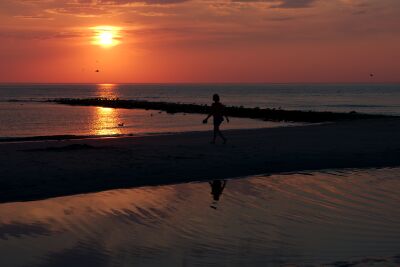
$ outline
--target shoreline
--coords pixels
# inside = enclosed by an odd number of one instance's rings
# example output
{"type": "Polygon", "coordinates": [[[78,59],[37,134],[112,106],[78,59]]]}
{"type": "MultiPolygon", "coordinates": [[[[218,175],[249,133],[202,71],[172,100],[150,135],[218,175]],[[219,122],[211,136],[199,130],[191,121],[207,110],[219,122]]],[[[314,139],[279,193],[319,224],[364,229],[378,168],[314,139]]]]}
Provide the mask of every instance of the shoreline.
{"type": "Polygon", "coordinates": [[[59,141],[78,140],[99,139],[118,138],[135,137],[150,136],[166,134],[176,134],[171,132],[172,133],[155,133],[133,134],[126,134],[104,135],[58,135],[40,136],[36,136],[14,137],[0,137],[0,143],[22,143],[29,142],[52,141],[59,141]]]}
{"type": "MultiPolygon", "coordinates": [[[[5,143],[22,143],[29,142],[52,141],[57,141],[80,140],[86,140],[91,139],[95,140],[100,139],[98,140],[113,138],[132,138],[150,136],[158,136],[171,135],[197,133],[202,133],[210,131],[198,130],[191,131],[186,131],[164,132],[153,132],[135,133],[107,135],[52,135],[27,136],[7,137],[0,137],[0,144],[5,143]]],[[[223,130],[224,132],[227,131],[245,130],[262,129],[281,128],[305,126],[312,124],[305,124],[285,125],[274,127],[247,128],[223,130]]],[[[324,123],[319,123],[319,125],[330,123],[328,122],[324,123]]],[[[316,123],[312,125],[316,125],[316,123]]]]}
{"type": "Polygon", "coordinates": [[[59,196],[100,191],[110,189],[200,181],[257,175],[327,169],[350,168],[369,168],[392,167],[400,165],[400,119],[396,118],[348,121],[334,123],[302,126],[244,130],[224,131],[229,140],[227,145],[212,145],[208,143],[211,137],[212,132],[195,132],[164,135],[94,139],[43,141],[19,143],[0,143],[0,168],[2,172],[0,180],[1,189],[0,202],[36,200],[59,196]]]}

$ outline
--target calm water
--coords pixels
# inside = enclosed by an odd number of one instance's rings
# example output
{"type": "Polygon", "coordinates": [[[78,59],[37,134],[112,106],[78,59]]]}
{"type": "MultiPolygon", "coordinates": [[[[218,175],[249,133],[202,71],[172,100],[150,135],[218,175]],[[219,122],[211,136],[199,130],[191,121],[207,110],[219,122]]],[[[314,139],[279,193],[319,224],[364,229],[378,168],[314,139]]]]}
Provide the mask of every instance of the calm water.
{"type": "Polygon", "coordinates": [[[57,198],[33,202],[0,204],[0,237],[1,265],[10,267],[25,266],[205,266],[319,266],[340,261],[359,264],[350,266],[398,266],[400,246],[400,197],[399,168],[372,170],[345,170],[253,177],[228,181],[218,201],[214,200],[209,183],[197,183],[107,191],[98,193],[57,198]],[[372,265],[379,260],[381,265],[372,265]]]}
{"type": "MultiPolygon", "coordinates": [[[[368,113],[400,115],[400,85],[375,85],[371,84],[357,85],[286,85],[282,84],[272,85],[154,85],[127,84],[115,85],[111,84],[67,85],[39,85],[0,85],[0,137],[51,135],[69,134],[82,135],[121,134],[159,132],[174,132],[209,129],[209,126],[199,125],[204,116],[196,115],[169,115],[137,110],[125,110],[103,109],[92,107],[70,107],[52,104],[28,102],[7,102],[11,100],[30,100],[34,101],[52,98],[68,97],[73,98],[104,97],[118,97],[122,99],[141,99],[155,101],[165,101],[208,104],[213,93],[220,93],[224,104],[250,107],[294,109],[294,110],[353,111],[368,113]],[[124,123],[125,127],[118,127],[119,123],[124,123]]],[[[250,128],[283,126],[284,124],[265,122],[243,119],[233,119],[231,125],[225,125],[225,128],[250,128]]]]}
{"type": "MultiPolygon", "coordinates": [[[[130,134],[165,133],[174,132],[193,131],[210,130],[212,126],[202,124],[205,115],[189,114],[178,114],[172,115],[164,112],[140,110],[103,108],[104,107],[90,107],[68,106],[44,103],[12,103],[0,102],[0,137],[23,137],[32,136],[73,135],[97,135],[95,136],[130,134]],[[121,123],[125,123],[123,127],[118,126],[121,123]]],[[[253,128],[264,128],[283,126],[298,125],[294,123],[287,123],[267,122],[256,120],[236,118],[232,118],[229,124],[224,123],[223,128],[228,129],[253,128]]]]}

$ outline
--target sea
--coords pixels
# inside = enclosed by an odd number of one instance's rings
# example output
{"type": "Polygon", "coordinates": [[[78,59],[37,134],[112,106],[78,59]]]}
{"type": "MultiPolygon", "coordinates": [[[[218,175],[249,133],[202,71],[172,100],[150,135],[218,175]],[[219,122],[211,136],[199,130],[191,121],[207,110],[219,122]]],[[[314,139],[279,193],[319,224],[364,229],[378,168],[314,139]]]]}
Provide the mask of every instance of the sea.
{"type": "MultiPolygon", "coordinates": [[[[213,94],[218,92],[224,105],[229,106],[237,106],[267,108],[279,108],[289,110],[301,110],[347,112],[355,111],[362,113],[400,115],[400,84],[0,84],[0,139],[18,137],[67,135],[106,136],[153,134],[210,130],[210,125],[202,125],[203,115],[189,114],[177,114],[173,115],[153,110],[123,109],[69,106],[45,102],[45,100],[59,98],[92,98],[97,97],[185,103],[211,104],[213,94]]],[[[295,123],[271,122],[258,120],[233,118],[229,123],[223,123],[223,129],[263,128],[293,126],[300,125],[295,123]]]]}

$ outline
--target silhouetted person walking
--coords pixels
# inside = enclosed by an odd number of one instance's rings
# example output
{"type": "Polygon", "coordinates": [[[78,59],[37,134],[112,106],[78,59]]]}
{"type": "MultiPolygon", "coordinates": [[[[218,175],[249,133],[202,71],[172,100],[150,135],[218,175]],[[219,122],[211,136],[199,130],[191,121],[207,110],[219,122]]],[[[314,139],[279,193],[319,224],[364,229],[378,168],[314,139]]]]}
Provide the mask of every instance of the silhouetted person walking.
{"type": "Polygon", "coordinates": [[[210,113],[204,121],[203,119],[203,123],[207,123],[208,119],[212,116],[213,116],[214,131],[213,139],[211,143],[215,145],[216,138],[218,134],[223,140],[224,144],[228,141],[227,140],[224,136],[220,130],[220,126],[224,120],[224,116],[229,124],[229,119],[224,113],[224,105],[220,103],[220,98],[218,94],[214,94],[213,96],[213,100],[214,102],[211,107],[211,111],[210,113]]]}
{"type": "Polygon", "coordinates": [[[213,196],[213,200],[214,200],[212,205],[209,206],[212,208],[217,209],[216,205],[218,200],[219,200],[226,185],[226,181],[224,180],[212,180],[214,181],[210,182],[209,183],[211,187],[211,193],[213,196]]]}

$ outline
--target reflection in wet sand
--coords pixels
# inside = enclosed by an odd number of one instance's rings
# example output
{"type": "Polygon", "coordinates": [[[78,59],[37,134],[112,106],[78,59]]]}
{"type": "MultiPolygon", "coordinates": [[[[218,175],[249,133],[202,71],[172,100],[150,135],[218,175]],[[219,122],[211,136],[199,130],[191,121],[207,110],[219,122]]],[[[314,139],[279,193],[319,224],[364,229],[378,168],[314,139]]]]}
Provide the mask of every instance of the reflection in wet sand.
{"type": "Polygon", "coordinates": [[[225,188],[227,181],[225,180],[214,180],[210,182],[209,182],[211,189],[211,193],[213,197],[213,201],[212,205],[210,205],[211,208],[216,209],[217,209],[217,204],[225,188]]]}
{"type": "MultiPolygon", "coordinates": [[[[218,201],[218,210],[210,209],[210,183],[201,183],[119,190],[51,199],[33,202],[0,204],[0,249],[4,266],[71,266],[79,264],[86,266],[242,266],[278,266],[295,263],[301,266],[311,264],[318,266],[339,261],[350,263],[361,262],[361,266],[366,266],[369,259],[378,259],[384,262],[383,266],[392,266],[400,247],[400,216],[398,212],[400,205],[398,173],[400,169],[383,169],[379,170],[358,170],[322,172],[268,176],[229,181],[229,186],[223,190],[223,201],[218,201]]],[[[222,192],[223,182],[216,184],[219,199],[222,192]]]]}

